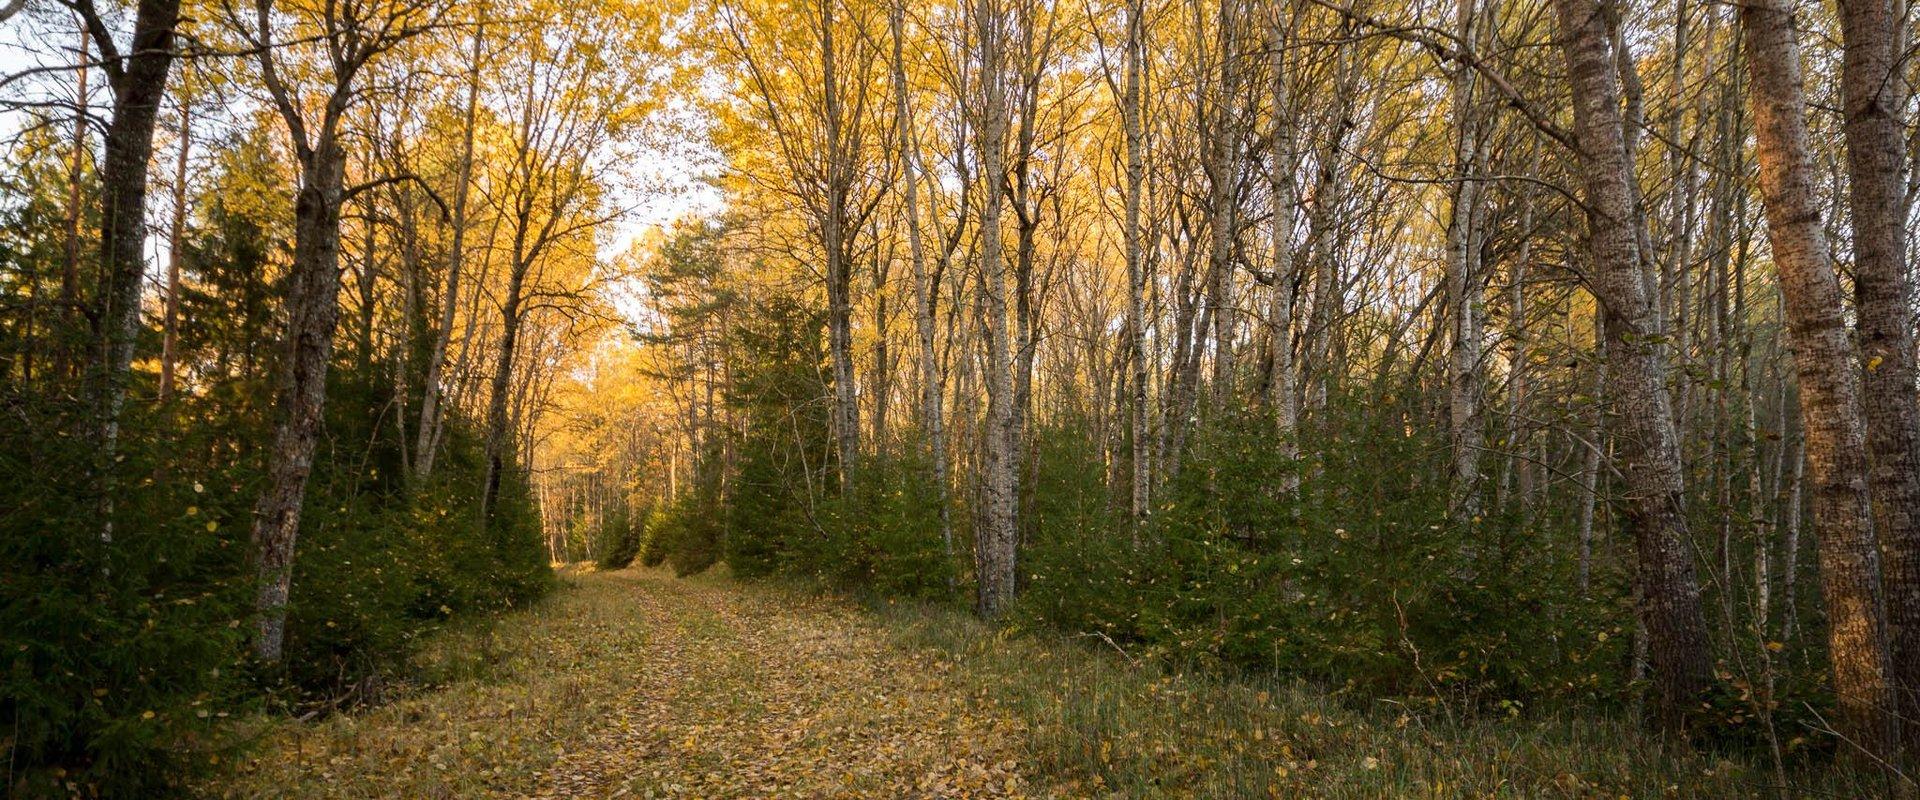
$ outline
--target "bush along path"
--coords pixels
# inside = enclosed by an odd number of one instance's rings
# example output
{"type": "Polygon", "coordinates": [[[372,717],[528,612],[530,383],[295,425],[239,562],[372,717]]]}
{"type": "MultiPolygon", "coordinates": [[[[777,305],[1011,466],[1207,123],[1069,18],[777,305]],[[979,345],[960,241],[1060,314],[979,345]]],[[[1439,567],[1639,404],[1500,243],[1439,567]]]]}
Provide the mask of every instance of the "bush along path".
{"type": "Polygon", "coordinates": [[[1628,719],[1507,712],[1472,718],[1445,709],[1382,701],[1370,704],[1304,684],[1204,678],[1116,650],[1116,643],[989,628],[950,606],[889,604],[871,608],[778,586],[637,570],[570,575],[565,589],[546,602],[482,628],[446,630],[423,651],[418,668],[432,683],[398,701],[314,721],[256,720],[242,726],[256,743],[201,792],[223,798],[1354,798],[1738,798],[1768,796],[1873,796],[1873,785],[1842,774],[1795,770],[1784,788],[1769,767],[1748,755],[1701,753],[1648,737],[1628,719]]]}

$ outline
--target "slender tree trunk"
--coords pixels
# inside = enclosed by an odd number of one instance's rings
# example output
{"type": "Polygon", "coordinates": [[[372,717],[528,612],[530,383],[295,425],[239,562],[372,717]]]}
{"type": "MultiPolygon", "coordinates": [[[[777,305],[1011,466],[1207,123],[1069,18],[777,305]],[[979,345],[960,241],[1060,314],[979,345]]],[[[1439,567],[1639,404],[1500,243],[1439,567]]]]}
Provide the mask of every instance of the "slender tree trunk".
{"type": "Polygon", "coordinates": [[[1791,448],[1784,448],[1790,465],[1783,471],[1781,494],[1783,537],[1783,561],[1782,576],[1783,618],[1780,637],[1782,642],[1792,642],[1796,637],[1799,624],[1798,583],[1803,510],[1805,456],[1804,451],[1804,436],[1794,436],[1791,448]]]}
{"type": "Polygon", "coordinates": [[[480,509],[482,518],[490,526],[497,512],[500,490],[510,448],[511,422],[509,413],[514,361],[524,315],[522,308],[525,281],[533,264],[521,238],[527,225],[524,219],[516,236],[514,258],[502,307],[502,331],[491,379],[485,445],[486,472],[480,509]]]}
{"type": "Polygon", "coordinates": [[[1214,360],[1209,389],[1210,407],[1218,411],[1229,398],[1233,376],[1232,339],[1233,322],[1231,269],[1237,235],[1236,211],[1237,183],[1240,177],[1238,130],[1235,118],[1239,92],[1237,34],[1239,11],[1236,0],[1217,0],[1216,74],[1205,109],[1209,126],[1206,172],[1209,178],[1207,205],[1209,239],[1207,300],[1211,314],[1214,360]]]}
{"type": "Polygon", "coordinates": [[[954,552],[943,407],[943,394],[937,346],[937,324],[938,296],[944,269],[933,271],[928,264],[918,194],[920,174],[914,117],[910,107],[904,60],[904,0],[896,0],[889,7],[889,24],[893,39],[892,74],[902,187],[915,289],[915,319],[918,348],[916,361],[921,389],[919,419],[934,472],[943,549],[947,563],[952,564],[954,552]]]}
{"type": "Polygon", "coordinates": [[[1791,337],[1806,443],[1823,592],[1829,627],[1829,648],[1842,734],[1877,757],[1887,755],[1893,740],[1887,642],[1880,595],[1879,566],[1866,479],[1865,428],[1838,275],[1830,259],[1816,192],[1816,173],[1806,127],[1799,49],[1790,12],[1776,0],[1750,0],[1739,12],[1749,67],[1760,184],[1791,337]]]}
{"type": "Polygon", "coordinates": [[[1866,367],[1862,384],[1875,521],[1885,559],[1885,595],[1899,716],[1905,720],[1907,750],[1920,755],[1920,410],[1917,405],[1912,293],[1908,270],[1903,177],[1906,167],[1899,111],[1908,95],[1895,37],[1896,20],[1890,0],[1843,0],[1839,3],[1844,41],[1843,83],[1845,132],[1848,154],[1858,336],[1866,367]]]}
{"type": "Polygon", "coordinates": [[[1642,593],[1639,611],[1646,628],[1657,716],[1667,728],[1683,728],[1699,696],[1711,683],[1712,660],[1683,508],[1683,483],[1675,427],[1665,383],[1668,367],[1664,348],[1654,343],[1663,335],[1643,271],[1635,222],[1637,211],[1620,106],[1621,96],[1610,39],[1607,12],[1598,0],[1554,0],[1572,88],[1578,164],[1587,206],[1594,288],[1604,313],[1614,431],[1627,491],[1626,522],[1635,540],[1642,593]]]}
{"type": "MultiPolygon", "coordinates": [[[[92,57],[89,44],[92,40],[83,21],[76,56],[79,63],[75,73],[75,113],[68,161],[64,268],[59,296],[63,337],[70,336],[83,319],[79,285],[83,255],[82,231],[85,215],[85,188],[83,184],[83,168],[87,153],[90,63],[92,57]]],[[[76,361],[70,341],[55,341],[55,377],[69,377],[72,364],[76,361]]]]}
{"type": "Polygon", "coordinates": [[[1202,289],[1195,288],[1197,265],[1194,247],[1188,246],[1180,254],[1180,271],[1174,288],[1175,318],[1175,339],[1172,355],[1172,363],[1165,400],[1163,442],[1160,460],[1164,466],[1165,480],[1178,474],[1182,468],[1197,399],[1202,333],[1211,326],[1199,307],[1202,289]]]}
{"type": "MultiPolygon", "coordinates": [[[[1687,58],[1691,36],[1691,19],[1688,0],[1676,0],[1674,38],[1669,93],[1673,106],[1667,126],[1666,142],[1670,150],[1669,161],[1674,174],[1669,201],[1671,241],[1660,282],[1660,309],[1674,323],[1666,327],[1680,339],[1679,352],[1684,356],[1689,350],[1689,330],[1687,324],[1688,269],[1692,253],[1698,171],[1695,158],[1682,138],[1683,104],[1687,58]]],[[[1679,381],[1676,411],[1679,426],[1684,430],[1689,406],[1686,397],[1691,381],[1679,381]]]]}
{"type": "Polygon", "coordinates": [[[834,390],[834,428],[839,458],[838,468],[842,492],[852,489],[859,451],[859,409],[854,377],[851,329],[851,266],[848,262],[847,197],[851,178],[845,150],[843,111],[840,100],[833,8],[834,0],[821,0],[820,50],[823,86],[822,110],[826,141],[826,192],[822,231],[828,301],[829,352],[834,390]]]}
{"type": "Polygon", "coordinates": [[[1282,499],[1296,499],[1300,485],[1298,462],[1299,367],[1295,358],[1294,303],[1299,278],[1292,239],[1298,202],[1296,140],[1286,52],[1290,37],[1285,5],[1275,2],[1270,10],[1270,40],[1272,124],[1269,145],[1269,178],[1273,209],[1272,238],[1273,298],[1269,313],[1272,357],[1269,402],[1275,413],[1277,448],[1286,467],[1279,488],[1282,499]]]}
{"type": "MultiPolygon", "coordinates": [[[[1313,290],[1306,336],[1306,358],[1301,370],[1307,385],[1303,387],[1303,405],[1311,414],[1318,415],[1314,425],[1325,427],[1324,410],[1335,371],[1329,359],[1334,349],[1335,322],[1344,304],[1336,214],[1342,202],[1344,183],[1341,174],[1347,135],[1356,127],[1352,111],[1359,63],[1351,44],[1345,44],[1336,57],[1333,107],[1329,107],[1324,144],[1316,157],[1318,171],[1309,223],[1310,258],[1314,267],[1313,290]]],[[[1342,35],[1352,33],[1350,19],[1342,35]]]]}
{"type": "Polygon", "coordinates": [[[476,22],[470,45],[470,65],[465,103],[462,145],[451,217],[451,240],[448,252],[448,268],[439,321],[423,374],[422,404],[416,432],[414,478],[423,481],[432,474],[438,448],[439,433],[443,420],[444,370],[459,305],[461,277],[465,259],[465,238],[471,189],[478,92],[487,12],[483,5],[476,22]]]}
{"type": "MultiPolygon", "coordinates": [[[[359,370],[363,377],[369,376],[374,360],[374,324],[377,308],[375,295],[378,276],[377,228],[373,224],[374,194],[366,194],[362,204],[364,217],[361,227],[360,271],[357,280],[359,328],[356,354],[359,364],[359,370]]],[[[367,162],[363,162],[363,169],[371,165],[367,162]]],[[[377,129],[378,121],[376,116],[375,124],[377,129]]]]}
{"type": "MultiPolygon", "coordinates": [[[[1525,452],[1530,438],[1528,424],[1521,419],[1529,399],[1531,368],[1531,350],[1528,343],[1526,282],[1532,251],[1532,237],[1523,233],[1526,237],[1522,242],[1510,275],[1508,310],[1511,317],[1508,323],[1512,347],[1509,384],[1506,400],[1506,456],[1502,482],[1502,494],[1506,496],[1506,488],[1510,478],[1517,486],[1512,496],[1517,497],[1524,514],[1531,506],[1535,487],[1534,472],[1537,463],[1525,452]]],[[[1532,227],[1532,206],[1528,204],[1522,214],[1520,230],[1527,233],[1532,227]]]]}
{"type": "Polygon", "coordinates": [[[872,376],[869,382],[872,407],[872,447],[882,451],[889,446],[889,403],[892,381],[892,359],[888,305],[889,298],[888,287],[893,259],[892,253],[888,253],[874,261],[872,291],[874,304],[873,327],[874,338],[872,376]]]}
{"type": "MultiPolygon", "coordinates": [[[[1449,426],[1451,455],[1451,513],[1456,521],[1477,517],[1481,511],[1480,458],[1484,443],[1481,403],[1484,391],[1480,370],[1483,334],[1475,229],[1479,191],[1476,180],[1479,125],[1475,111],[1475,71],[1466,64],[1455,66],[1451,92],[1455,141],[1453,193],[1451,215],[1446,234],[1448,314],[1452,324],[1449,363],[1449,426]]],[[[1473,41],[1477,0],[1457,0],[1455,36],[1462,42],[1473,41]]]]}
{"type": "Polygon", "coordinates": [[[1134,542],[1139,543],[1139,526],[1149,517],[1152,467],[1148,398],[1149,390],[1149,345],[1147,336],[1146,301],[1148,282],[1144,236],[1141,224],[1145,162],[1144,99],[1143,95],[1145,35],[1144,0],[1129,0],[1127,8],[1127,31],[1125,65],[1125,87],[1122,108],[1125,143],[1125,180],[1124,239],[1128,276],[1127,332],[1131,351],[1131,379],[1129,383],[1129,407],[1132,441],[1130,508],[1135,527],[1134,542]]]}
{"type": "Polygon", "coordinates": [[[192,111],[190,100],[184,96],[179,99],[181,112],[178,150],[175,164],[167,273],[167,291],[163,335],[161,373],[158,396],[162,402],[171,396],[176,380],[178,331],[182,285],[181,277],[187,197],[187,170],[190,158],[192,111]]]}
{"type": "Polygon", "coordinates": [[[1594,320],[1594,355],[1596,364],[1593,377],[1593,393],[1594,407],[1588,431],[1589,440],[1582,449],[1579,477],[1579,504],[1577,512],[1577,555],[1576,574],[1577,586],[1582,597],[1588,596],[1591,580],[1595,517],[1598,501],[1600,470],[1608,440],[1606,432],[1605,395],[1606,385],[1604,365],[1607,361],[1607,339],[1605,331],[1605,314],[1597,308],[1594,320]]]}

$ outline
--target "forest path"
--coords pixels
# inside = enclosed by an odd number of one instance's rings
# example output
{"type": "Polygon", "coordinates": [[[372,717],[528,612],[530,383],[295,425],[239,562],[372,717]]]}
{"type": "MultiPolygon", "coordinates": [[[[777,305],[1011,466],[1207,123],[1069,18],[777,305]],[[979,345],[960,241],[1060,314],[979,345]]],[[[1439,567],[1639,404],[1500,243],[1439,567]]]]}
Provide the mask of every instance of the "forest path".
{"type": "Polygon", "coordinates": [[[888,641],[871,617],[843,602],[716,579],[676,579],[658,571],[630,570],[568,577],[571,585],[532,611],[507,617],[491,630],[449,634],[428,651],[428,667],[456,677],[440,689],[316,725],[280,725],[215,795],[231,797],[835,798],[1021,797],[1031,792],[1015,765],[1024,732],[1020,723],[958,683],[951,662],[929,650],[910,650],[888,641]]]}
{"type": "Polygon", "coordinates": [[[953,666],[928,654],[897,650],[856,611],[833,601],[767,594],[702,580],[676,581],[657,574],[630,571],[587,578],[631,585],[632,611],[653,634],[642,650],[634,685],[621,695],[621,711],[543,774],[536,797],[928,797],[1020,795],[1022,791],[1009,745],[1019,726],[1007,718],[983,715],[946,679],[953,666]]]}
{"type": "MultiPolygon", "coordinates": [[[[1311,684],[1211,679],[1058,637],[1012,634],[947,606],[903,603],[873,609],[763,583],[635,570],[567,575],[567,586],[535,607],[491,620],[456,621],[427,641],[416,665],[428,684],[387,703],[312,721],[260,717],[236,726],[258,738],[245,756],[201,787],[203,795],[244,800],[523,798],[1114,798],[1631,798],[1769,796],[1770,771],[1760,762],[1661,746],[1626,718],[1588,713],[1452,720],[1390,700],[1362,710],[1311,684]]],[[[1807,796],[1855,797],[1875,793],[1821,786],[1809,775],[1807,796]]]]}

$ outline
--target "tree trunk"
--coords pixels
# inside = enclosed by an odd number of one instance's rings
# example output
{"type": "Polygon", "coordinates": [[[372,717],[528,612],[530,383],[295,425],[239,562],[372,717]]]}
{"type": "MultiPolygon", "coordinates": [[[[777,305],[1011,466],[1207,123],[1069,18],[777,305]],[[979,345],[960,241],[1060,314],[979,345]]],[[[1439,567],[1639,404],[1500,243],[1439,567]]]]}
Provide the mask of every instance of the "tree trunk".
{"type": "Polygon", "coordinates": [[[842,109],[839,98],[839,80],[832,8],[835,0],[821,0],[821,62],[823,86],[822,109],[826,140],[826,205],[821,227],[828,307],[829,348],[834,396],[834,430],[839,458],[839,475],[842,492],[851,490],[859,452],[859,409],[854,377],[851,331],[851,270],[848,241],[853,232],[847,231],[847,199],[851,177],[843,137],[842,109]]]}
{"type": "Polygon", "coordinates": [[[1862,384],[1876,528],[1885,558],[1885,599],[1899,715],[1905,721],[1908,750],[1920,754],[1920,408],[1916,408],[1912,291],[1909,281],[1904,220],[1907,213],[1902,176],[1906,168],[1899,110],[1907,97],[1904,76],[1896,60],[1895,19],[1890,0],[1840,0],[1844,44],[1843,91],[1855,262],[1854,271],[1859,340],[1866,367],[1862,384]]]}
{"type": "Polygon", "coordinates": [[[1299,399],[1298,395],[1299,369],[1294,353],[1295,343],[1293,321],[1298,276],[1292,239],[1298,201],[1296,139],[1286,54],[1290,38],[1285,6],[1276,2],[1271,9],[1269,52],[1271,80],[1272,126],[1269,144],[1269,178],[1273,218],[1272,227],[1273,297],[1269,312],[1271,360],[1268,398],[1275,417],[1277,448],[1286,466],[1278,488],[1283,499],[1292,500],[1298,495],[1300,480],[1296,465],[1299,455],[1298,428],[1299,399]]]}
{"type": "Polygon", "coordinates": [[[1128,279],[1127,333],[1131,350],[1131,378],[1128,391],[1132,445],[1131,454],[1130,515],[1136,527],[1133,541],[1138,545],[1138,527],[1149,517],[1152,468],[1148,399],[1149,389],[1149,345],[1146,330],[1146,300],[1148,280],[1143,229],[1141,223],[1145,163],[1144,100],[1143,96],[1145,39],[1144,0],[1128,0],[1125,66],[1125,87],[1122,108],[1125,143],[1124,242],[1128,279]]]}
{"type": "MultiPolygon", "coordinates": [[[[1480,191],[1473,176],[1477,169],[1479,125],[1474,108],[1475,74],[1470,65],[1455,65],[1451,90],[1455,142],[1452,208],[1446,232],[1447,264],[1446,282],[1452,335],[1448,369],[1451,470],[1450,512],[1456,521],[1477,517],[1481,511],[1480,455],[1484,447],[1481,406],[1483,391],[1480,369],[1483,334],[1475,229],[1480,191]]],[[[1459,0],[1456,7],[1456,35],[1462,43],[1473,41],[1477,0],[1459,0]]]]}
{"type": "Polygon", "coordinates": [[[1208,100],[1206,120],[1210,123],[1206,170],[1209,180],[1207,203],[1209,237],[1207,298],[1211,312],[1214,361],[1209,390],[1211,408],[1217,412],[1228,401],[1233,374],[1232,339],[1233,326],[1231,269],[1237,231],[1237,182],[1240,176],[1238,131],[1235,114],[1239,93],[1236,37],[1238,24],[1237,0],[1217,0],[1217,72],[1208,100]]]}
{"type": "Polygon", "coordinates": [[[495,363],[490,385],[485,452],[486,471],[480,508],[484,524],[491,525],[496,514],[500,488],[506,466],[511,433],[509,405],[513,364],[523,317],[522,306],[525,281],[533,262],[524,253],[524,242],[520,239],[527,224],[523,221],[516,235],[514,262],[511,267],[502,308],[502,334],[495,356],[495,363]]]}
{"type": "Polygon", "coordinates": [[[1000,14],[994,0],[976,0],[976,29],[982,100],[977,139],[983,184],[979,241],[980,290],[985,318],[985,382],[988,393],[981,525],[975,546],[979,614],[991,619],[1004,613],[1012,601],[1016,580],[1016,549],[1018,533],[1017,482],[1019,455],[1014,377],[1015,359],[1010,334],[1008,292],[1010,280],[1001,238],[1001,218],[1004,195],[1000,188],[1005,178],[1004,154],[1007,131],[1004,77],[998,73],[1002,67],[1000,14]]]}
{"type": "Polygon", "coordinates": [[[484,6],[475,25],[470,46],[470,67],[465,101],[462,146],[451,218],[451,240],[448,253],[448,268],[439,321],[423,375],[422,404],[416,433],[414,475],[415,480],[424,480],[431,475],[436,458],[439,431],[443,421],[443,373],[455,323],[464,258],[469,199],[471,190],[478,89],[486,19],[484,6]]]}
{"type": "Polygon", "coordinates": [[[1620,107],[1620,92],[1605,10],[1598,0],[1554,0],[1573,94],[1578,164],[1588,216],[1594,290],[1604,314],[1614,432],[1626,487],[1625,516],[1635,542],[1642,595],[1638,612],[1646,627],[1656,713],[1664,727],[1683,728],[1698,698],[1710,685],[1712,665],[1703,611],[1683,513],[1683,481],[1671,407],[1665,384],[1668,367],[1664,348],[1656,343],[1663,335],[1642,269],[1636,225],[1635,197],[1620,107]]]}
{"type": "Polygon", "coordinates": [[[892,72],[903,197],[915,289],[915,319],[918,348],[916,363],[921,385],[920,422],[933,469],[939,507],[940,529],[946,563],[951,564],[954,556],[943,409],[943,395],[937,347],[937,311],[940,283],[944,270],[929,271],[918,198],[920,175],[914,118],[909,104],[904,59],[904,0],[895,0],[889,8],[889,23],[893,39],[892,72]]]}
{"type": "Polygon", "coordinates": [[[325,135],[304,160],[300,187],[295,200],[295,238],[293,259],[288,277],[286,348],[276,391],[278,419],[267,465],[268,486],[257,504],[252,536],[257,577],[255,656],[265,663],[276,663],[281,657],[293,559],[303,501],[315,449],[324,421],[325,390],[339,314],[340,215],[344,197],[344,158],[335,139],[325,135]]]}
{"type": "MultiPolygon", "coordinates": [[[[90,37],[83,21],[76,54],[79,62],[75,71],[75,112],[68,161],[64,266],[58,299],[63,339],[83,321],[79,282],[83,257],[82,229],[86,202],[83,180],[84,161],[89,151],[87,144],[88,130],[90,37]]],[[[55,341],[53,376],[57,378],[71,377],[73,364],[85,362],[77,357],[68,341],[55,341]]]]}
{"type": "Polygon", "coordinates": [[[178,149],[174,172],[173,205],[169,235],[169,248],[167,270],[167,291],[164,322],[161,371],[158,396],[163,402],[171,396],[176,381],[178,328],[180,309],[181,275],[187,195],[186,184],[191,145],[192,108],[189,98],[183,97],[179,100],[181,112],[178,149]]]}
{"type": "MultiPolygon", "coordinates": [[[[113,113],[106,132],[100,178],[103,189],[100,252],[102,282],[96,295],[98,338],[102,348],[95,367],[95,401],[103,496],[110,503],[121,412],[124,405],[140,322],[141,296],[145,276],[146,196],[157,116],[174,58],[174,32],[179,19],[179,0],[139,0],[129,50],[121,58],[89,3],[84,13],[106,67],[114,97],[113,113]]],[[[103,520],[103,539],[111,539],[111,520],[103,520]]]]}
{"type": "Polygon", "coordinates": [[[1594,342],[1593,409],[1591,422],[1587,429],[1589,438],[1582,449],[1580,470],[1578,475],[1579,503],[1577,510],[1577,542],[1576,583],[1581,597],[1588,597],[1591,583],[1594,523],[1597,508],[1600,471],[1608,440],[1606,430],[1605,397],[1606,384],[1604,365],[1607,360],[1607,340],[1605,330],[1605,314],[1597,308],[1594,320],[1594,342]]]}
{"type": "Polygon", "coordinates": [[[1817,176],[1808,139],[1799,50],[1790,13],[1778,0],[1750,0],[1740,11],[1750,77],[1759,176],[1774,259],[1777,265],[1798,384],[1824,598],[1829,626],[1829,645],[1841,733],[1876,757],[1889,753],[1893,735],[1887,642],[1879,592],[1879,564],[1867,491],[1864,423],[1838,276],[1830,258],[1816,193],[1817,176]]]}

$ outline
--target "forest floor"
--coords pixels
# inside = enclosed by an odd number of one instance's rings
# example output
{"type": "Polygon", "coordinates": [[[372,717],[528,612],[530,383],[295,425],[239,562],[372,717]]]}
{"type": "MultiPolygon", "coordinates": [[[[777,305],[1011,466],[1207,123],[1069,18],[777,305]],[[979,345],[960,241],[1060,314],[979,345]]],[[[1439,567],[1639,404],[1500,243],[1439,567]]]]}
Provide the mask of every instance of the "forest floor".
{"type": "Polygon", "coordinates": [[[898,605],[871,608],[786,587],[636,570],[569,575],[556,597],[496,622],[448,629],[423,650],[420,667],[432,682],[389,703],[312,721],[257,719],[242,725],[255,744],[201,790],[209,798],[450,798],[1517,797],[1649,797],[1856,796],[1841,786],[1814,787],[1801,775],[1792,790],[1777,793],[1772,771],[1745,760],[1692,754],[1640,736],[1628,723],[1604,718],[1456,721],[1388,703],[1357,710],[1311,687],[1213,679],[1134,662],[1109,644],[991,630],[950,608],[898,605]]]}

